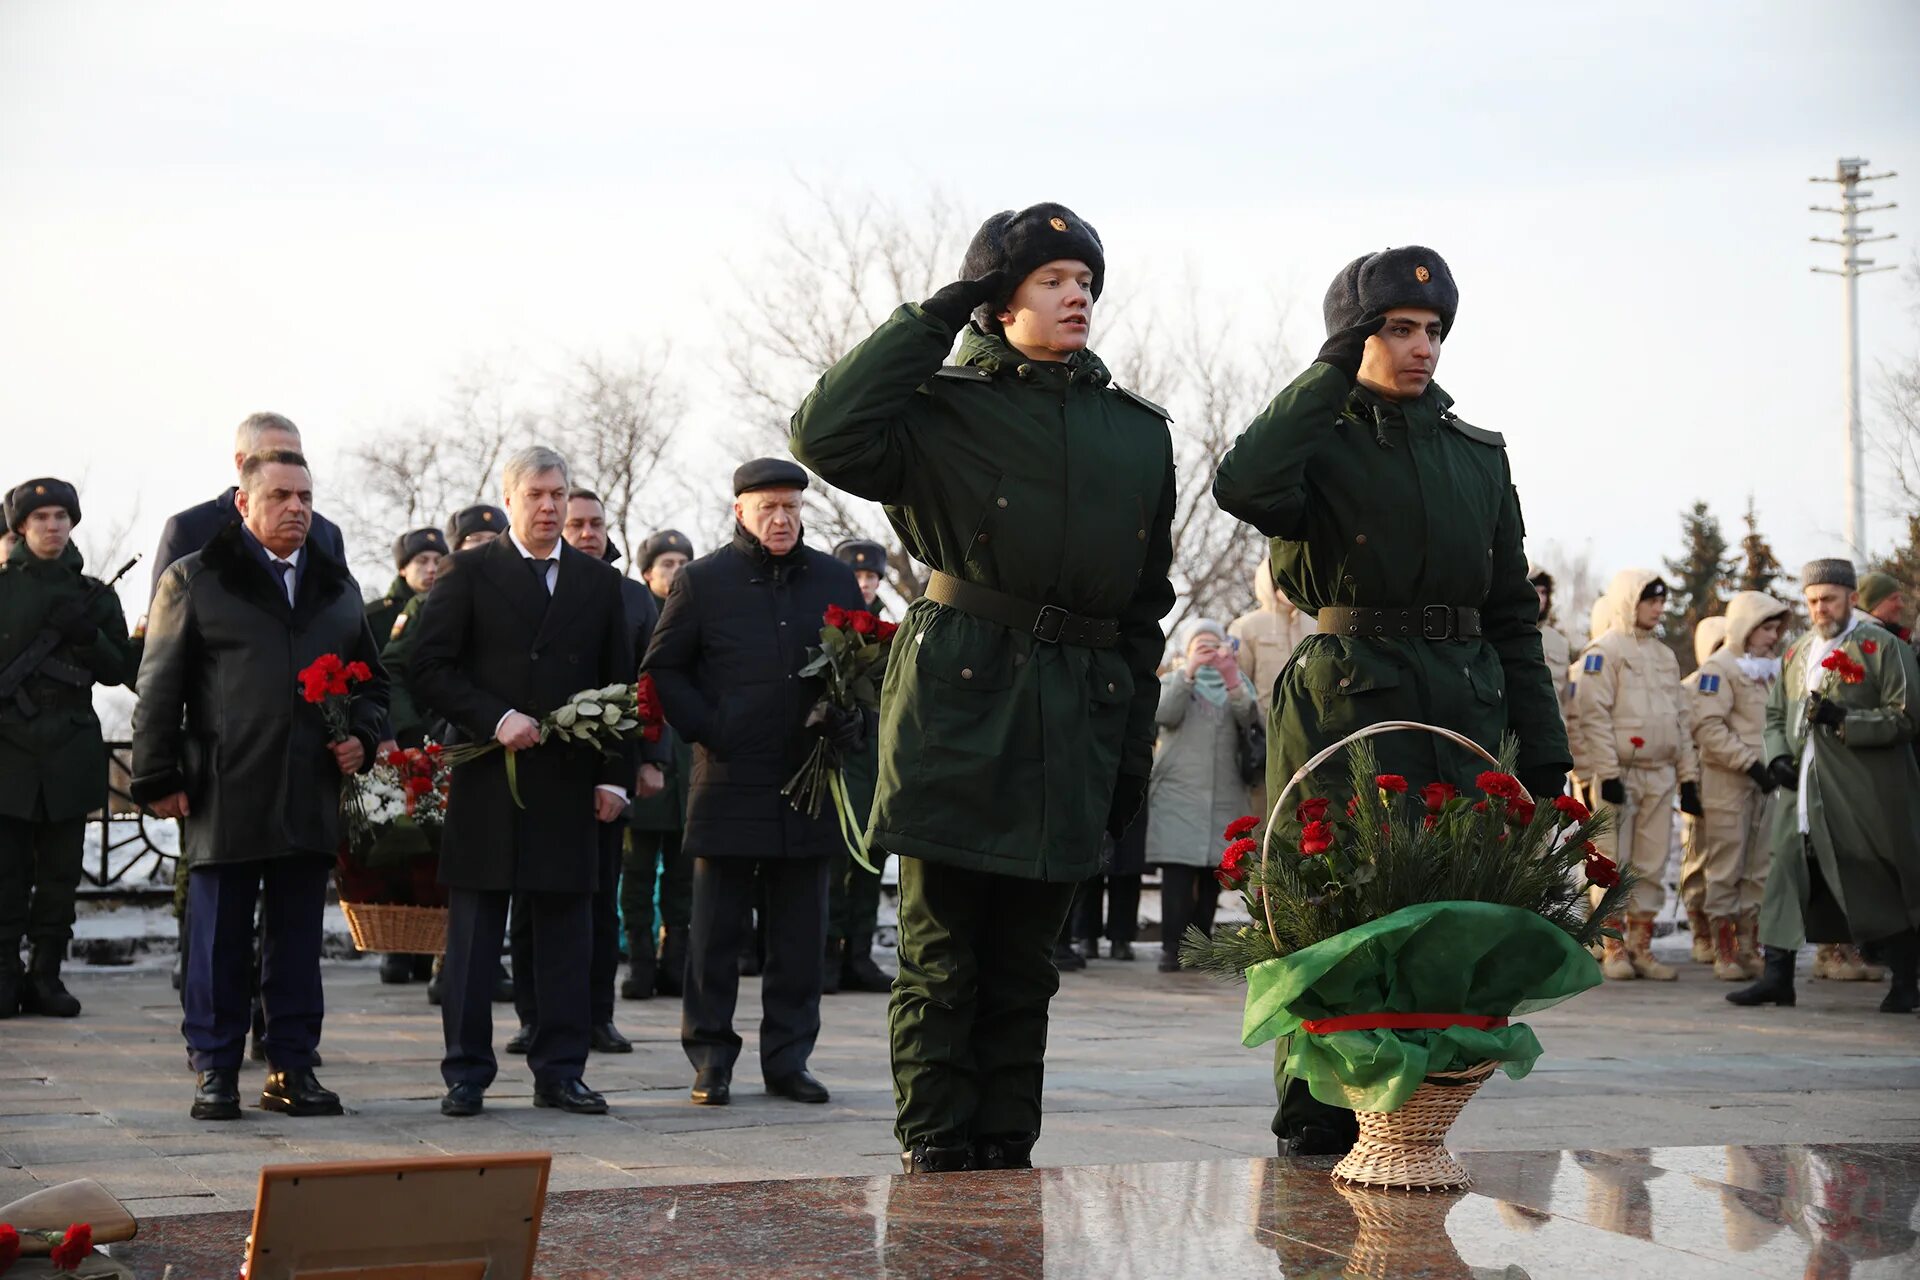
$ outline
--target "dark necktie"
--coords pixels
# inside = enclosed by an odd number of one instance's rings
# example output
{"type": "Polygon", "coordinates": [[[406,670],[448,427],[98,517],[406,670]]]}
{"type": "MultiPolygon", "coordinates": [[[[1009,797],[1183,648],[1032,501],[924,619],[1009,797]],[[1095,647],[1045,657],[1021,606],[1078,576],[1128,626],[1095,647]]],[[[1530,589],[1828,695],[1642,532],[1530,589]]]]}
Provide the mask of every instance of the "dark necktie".
{"type": "Polygon", "coordinates": [[[557,560],[552,559],[538,560],[533,557],[529,556],[525,558],[551,597],[554,589],[553,570],[557,568],[557,560]]]}
{"type": "Polygon", "coordinates": [[[295,576],[296,566],[291,562],[276,560],[274,563],[277,573],[281,580],[284,592],[290,605],[294,603],[295,589],[295,576]]]}

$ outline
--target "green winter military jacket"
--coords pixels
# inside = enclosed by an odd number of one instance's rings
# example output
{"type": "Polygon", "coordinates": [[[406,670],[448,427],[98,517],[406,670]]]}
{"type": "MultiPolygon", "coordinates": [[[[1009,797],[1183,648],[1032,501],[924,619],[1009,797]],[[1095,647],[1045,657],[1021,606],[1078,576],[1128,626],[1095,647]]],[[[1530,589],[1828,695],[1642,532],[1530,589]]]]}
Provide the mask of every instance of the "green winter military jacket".
{"type": "Polygon", "coordinates": [[[1170,526],[1176,494],[1165,412],[1118,388],[1091,351],[1066,362],[1033,361],[969,324],[955,366],[945,366],[955,334],[916,305],[905,305],[824,375],[792,420],[793,455],[835,486],[881,503],[911,556],[936,569],[1032,603],[1120,622],[1121,642],[1111,649],[1055,644],[924,598],[912,603],[900,628],[882,695],[879,765],[869,838],[891,852],[964,868],[1049,881],[1077,880],[1093,875],[1117,777],[1150,775],[1162,619],[1172,606],[1170,526]]]}
{"type": "MultiPolygon", "coordinates": [[[[82,818],[107,801],[107,754],[92,699],[92,686],[58,680],[47,675],[29,676],[24,687],[38,714],[26,718],[12,698],[0,703],[0,816],[29,821],[60,821],[82,818]]],[[[70,544],[59,558],[44,561],[32,553],[23,538],[0,569],[0,670],[31,645],[60,604],[81,598],[95,581],[84,575],[82,554],[70,544]]],[[[51,661],[106,685],[130,685],[138,669],[138,649],[129,639],[118,598],[108,589],[95,600],[87,616],[99,628],[91,643],[76,645],[63,641],[48,655],[51,661]]]]}
{"type": "MultiPolygon", "coordinates": [[[[1354,385],[1337,369],[1316,362],[1283,391],[1238,439],[1219,465],[1213,491],[1220,506],[1271,538],[1271,567],[1281,592],[1309,616],[1328,606],[1379,608],[1465,605],[1480,610],[1480,638],[1436,640],[1402,636],[1313,634],[1300,644],[1277,682],[1269,727],[1268,784],[1271,800],[1311,755],[1363,726],[1387,720],[1410,720],[1451,728],[1495,752],[1509,730],[1519,739],[1519,772],[1566,770],[1571,762],[1564,724],[1536,628],[1537,598],[1527,578],[1523,520],[1501,436],[1469,426],[1452,414],[1450,397],[1434,384],[1416,399],[1395,403],[1354,385]]],[[[1405,732],[1374,737],[1382,769],[1422,784],[1446,780],[1465,790],[1487,765],[1478,757],[1431,734],[1405,732]]],[[[1345,759],[1330,760],[1316,775],[1321,793],[1345,791],[1345,759]]]]}
{"type": "Polygon", "coordinates": [[[384,646],[391,639],[395,622],[416,595],[403,574],[397,574],[384,596],[367,602],[365,608],[370,630],[377,645],[384,646]]]}

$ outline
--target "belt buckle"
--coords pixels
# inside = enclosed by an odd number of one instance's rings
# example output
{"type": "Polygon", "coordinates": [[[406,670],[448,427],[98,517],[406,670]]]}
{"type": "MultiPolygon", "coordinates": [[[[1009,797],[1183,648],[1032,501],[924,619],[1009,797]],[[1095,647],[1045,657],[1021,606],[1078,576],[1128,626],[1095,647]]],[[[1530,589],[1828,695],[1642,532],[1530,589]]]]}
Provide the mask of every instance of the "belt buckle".
{"type": "Polygon", "coordinates": [[[1454,629],[1453,607],[1442,605],[1427,605],[1422,608],[1421,617],[1421,633],[1423,638],[1434,641],[1443,641],[1451,638],[1454,629]]]}
{"type": "Polygon", "coordinates": [[[1064,627],[1071,615],[1067,610],[1058,606],[1046,605],[1040,609],[1031,629],[1031,634],[1043,643],[1057,644],[1064,627]]]}

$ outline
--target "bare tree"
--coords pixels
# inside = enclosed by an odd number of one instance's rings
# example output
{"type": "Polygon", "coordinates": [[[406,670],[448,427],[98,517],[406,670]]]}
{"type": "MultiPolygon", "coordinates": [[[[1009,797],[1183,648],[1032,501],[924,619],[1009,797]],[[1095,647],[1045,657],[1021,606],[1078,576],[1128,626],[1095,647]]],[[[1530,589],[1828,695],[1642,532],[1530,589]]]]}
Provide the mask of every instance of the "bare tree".
{"type": "Polygon", "coordinates": [[[1914,349],[1893,364],[1881,364],[1873,394],[1884,419],[1875,435],[1889,472],[1890,492],[1889,512],[1904,521],[1920,512],[1920,257],[1915,257],[1901,273],[1909,292],[1909,310],[1916,323],[1909,339],[1914,349]]]}
{"type": "Polygon", "coordinates": [[[1554,616],[1549,620],[1578,647],[1583,647],[1582,636],[1587,638],[1592,607],[1602,593],[1605,585],[1593,563],[1590,545],[1574,551],[1550,540],[1543,545],[1535,561],[1552,575],[1554,582],[1554,616]]]}
{"type": "Polygon", "coordinates": [[[549,441],[567,456],[575,474],[575,483],[593,489],[604,501],[609,525],[619,546],[631,556],[648,533],[657,528],[669,503],[659,477],[686,410],[684,398],[667,374],[667,352],[638,354],[620,363],[596,356],[577,359],[549,420],[549,441]]]}

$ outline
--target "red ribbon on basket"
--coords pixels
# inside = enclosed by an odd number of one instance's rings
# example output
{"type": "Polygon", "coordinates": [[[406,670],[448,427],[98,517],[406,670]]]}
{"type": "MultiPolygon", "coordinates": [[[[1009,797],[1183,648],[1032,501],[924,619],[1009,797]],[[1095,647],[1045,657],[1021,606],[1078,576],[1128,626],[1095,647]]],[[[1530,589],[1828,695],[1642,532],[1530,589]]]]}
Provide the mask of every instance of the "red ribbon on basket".
{"type": "Polygon", "coordinates": [[[1459,1026],[1483,1031],[1505,1027],[1510,1024],[1507,1016],[1434,1013],[1391,1013],[1384,1012],[1351,1015],[1302,1021],[1302,1029],[1309,1034],[1328,1034],[1344,1031],[1377,1029],[1400,1030],[1436,1030],[1459,1026]]]}

